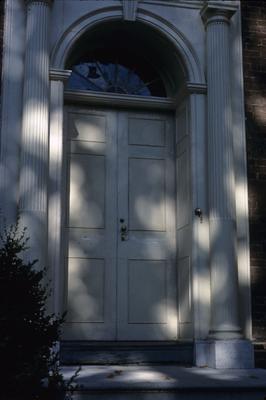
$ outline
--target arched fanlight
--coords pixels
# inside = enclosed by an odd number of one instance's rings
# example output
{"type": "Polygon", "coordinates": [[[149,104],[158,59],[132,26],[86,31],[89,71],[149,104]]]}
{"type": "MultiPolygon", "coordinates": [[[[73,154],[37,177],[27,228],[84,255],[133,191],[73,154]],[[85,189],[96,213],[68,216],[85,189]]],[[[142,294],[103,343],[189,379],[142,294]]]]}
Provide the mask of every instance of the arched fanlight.
{"type": "Polygon", "coordinates": [[[159,77],[148,82],[144,82],[136,71],[133,70],[118,63],[106,63],[95,61],[90,62],[83,62],[76,65],[72,66],[72,73],[67,85],[67,89],[86,90],[105,92],[117,93],[131,95],[148,96],[152,96],[151,85],[160,80],[159,77]]]}

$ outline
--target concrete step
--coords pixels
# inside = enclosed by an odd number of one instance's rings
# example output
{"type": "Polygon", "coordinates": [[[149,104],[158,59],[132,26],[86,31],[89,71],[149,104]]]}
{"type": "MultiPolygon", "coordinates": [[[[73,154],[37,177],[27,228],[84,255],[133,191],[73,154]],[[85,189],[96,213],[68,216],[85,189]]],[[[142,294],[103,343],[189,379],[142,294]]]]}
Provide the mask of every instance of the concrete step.
{"type": "MultiPolygon", "coordinates": [[[[107,366],[83,366],[76,383],[78,383],[73,395],[73,400],[175,400],[230,400],[266,400],[266,371],[261,369],[243,370],[218,370],[208,368],[184,367],[171,365],[129,366],[107,366]]],[[[69,379],[73,374],[76,369],[75,365],[61,368],[65,379],[69,379]]]]}
{"type": "Polygon", "coordinates": [[[148,342],[88,342],[62,341],[60,348],[60,359],[62,364],[67,365],[113,365],[117,364],[121,365],[138,364],[169,364],[192,365],[193,361],[193,342],[148,342]]]}

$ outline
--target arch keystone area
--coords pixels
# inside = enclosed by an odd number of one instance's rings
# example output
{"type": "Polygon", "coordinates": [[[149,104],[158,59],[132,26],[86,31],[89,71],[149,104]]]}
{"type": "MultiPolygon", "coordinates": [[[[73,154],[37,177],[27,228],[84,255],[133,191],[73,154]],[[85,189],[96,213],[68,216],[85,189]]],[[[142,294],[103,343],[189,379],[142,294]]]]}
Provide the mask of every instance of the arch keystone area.
{"type": "MultiPolygon", "coordinates": [[[[197,55],[194,49],[190,43],[178,29],[170,23],[161,17],[155,14],[139,8],[136,20],[150,27],[166,38],[173,46],[180,58],[181,62],[185,68],[187,73],[187,80],[196,84],[205,84],[204,72],[197,55]]],[[[94,11],[79,19],[72,24],[67,29],[62,35],[55,46],[51,56],[51,68],[64,69],[68,56],[74,47],[79,38],[89,30],[100,24],[113,21],[123,21],[123,15],[121,7],[114,6],[94,11]]]]}

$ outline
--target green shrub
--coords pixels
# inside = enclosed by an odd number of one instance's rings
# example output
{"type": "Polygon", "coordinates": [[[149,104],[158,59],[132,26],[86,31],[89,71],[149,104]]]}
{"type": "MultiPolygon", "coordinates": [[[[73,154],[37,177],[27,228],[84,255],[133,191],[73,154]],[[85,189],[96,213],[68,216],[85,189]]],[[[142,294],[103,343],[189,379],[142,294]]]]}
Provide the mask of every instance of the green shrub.
{"type": "Polygon", "coordinates": [[[22,255],[26,248],[27,240],[25,236],[25,230],[19,234],[18,223],[8,228],[1,237],[0,259],[0,358],[2,367],[1,378],[2,382],[0,390],[1,398],[16,398],[29,400],[38,398],[44,378],[49,378],[49,368],[51,364],[51,349],[59,339],[60,333],[60,325],[64,320],[52,314],[47,314],[46,301],[49,295],[47,285],[44,285],[45,270],[38,271],[35,267],[37,261],[27,262],[23,261],[22,255]]]}

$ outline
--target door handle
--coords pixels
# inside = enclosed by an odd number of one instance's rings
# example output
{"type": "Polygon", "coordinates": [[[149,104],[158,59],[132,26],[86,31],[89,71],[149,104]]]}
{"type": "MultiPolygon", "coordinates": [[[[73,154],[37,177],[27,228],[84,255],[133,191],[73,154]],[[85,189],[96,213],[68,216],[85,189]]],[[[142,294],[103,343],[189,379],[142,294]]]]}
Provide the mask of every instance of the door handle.
{"type": "Polygon", "coordinates": [[[127,226],[124,222],[124,219],[120,219],[121,226],[120,227],[120,233],[121,241],[124,241],[128,239],[128,230],[127,226]]]}

